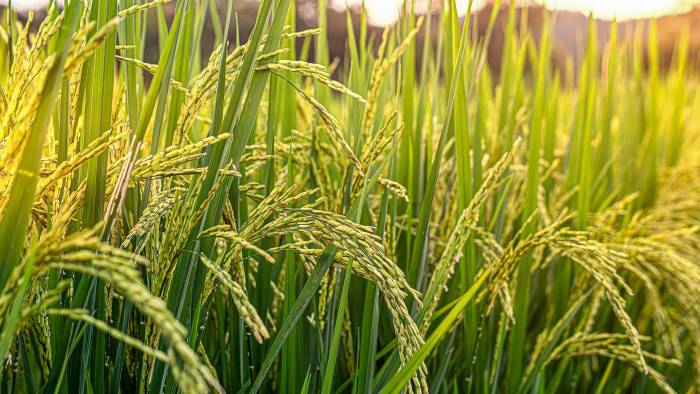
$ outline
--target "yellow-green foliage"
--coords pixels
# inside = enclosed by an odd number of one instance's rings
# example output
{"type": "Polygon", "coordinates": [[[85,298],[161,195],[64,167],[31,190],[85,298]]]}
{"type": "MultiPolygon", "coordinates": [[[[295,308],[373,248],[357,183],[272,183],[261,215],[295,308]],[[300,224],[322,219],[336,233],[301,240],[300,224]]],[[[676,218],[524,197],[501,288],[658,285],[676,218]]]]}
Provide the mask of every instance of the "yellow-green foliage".
{"type": "Polygon", "coordinates": [[[263,0],[248,42],[239,43],[230,5],[224,14],[215,0],[163,1],[122,0],[111,2],[72,0],[61,10],[52,5],[43,21],[20,22],[16,14],[3,8],[0,44],[0,392],[355,392],[690,392],[700,391],[700,168],[698,78],[687,66],[688,35],[678,43],[670,71],[660,71],[654,22],[622,40],[613,24],[610,41],[600,47],[592,18],[582,60],[565,73],[551,62],[553,16],[544,10],[542,33],[524,30],[526,15],[510,3],[506,26],[497,24],[498,0],[484,36],[475,35],[458,18],[455,0],[440,0],[439,18],[422,19],[407,5],[398,22],[372,41],[362,12],[358,30],[348,14],[348,42],[327,42],[325,1],[318,1],[319,28],[296,32],[294,0],[263,0]],[[493,29],[505,30],[500,75],[493,75],[486,61],[493,29]],[[144,61],[147,34],[159,37],[157,63],[144,61]],[[345,45],[347,61],[328,65],[328,45],[345,45]],[[429,30],[438,37],[417,48],[415,38],[429,30]],[[202,53],[203,40],[214,41],[212,53],[202,53]],[[312,42],[317,49],[315,64],[308,56],[312,42]]]}

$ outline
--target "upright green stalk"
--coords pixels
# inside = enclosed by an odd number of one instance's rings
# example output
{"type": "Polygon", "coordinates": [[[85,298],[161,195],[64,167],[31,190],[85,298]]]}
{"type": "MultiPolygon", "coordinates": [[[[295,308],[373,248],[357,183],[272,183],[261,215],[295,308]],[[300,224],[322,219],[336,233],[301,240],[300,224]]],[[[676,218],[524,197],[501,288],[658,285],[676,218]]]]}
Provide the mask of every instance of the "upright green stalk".
{"type": "MultiPolygon", "coordinates": [[[[528,156],[527,179],[525,194],[525,204],[522,216],[522,222],[526,223],[522,237],[526,237],[537,230],[537,220],[532,215],[536,212],[540,184],[539,175],[544,113],[547,100],[546,72],[549,61],[550,42],[549,33],[550,29],[547,20],[547,14],[545,14],[542,30],[536,77],[536,82],[533,103],[534,107],[530,122],[530,129],[528,149],[528,156]]],[[[506,390],[511,391],[516,389],[521,377],[525,351],[525,337],[528,326],[528,311],[530,303],[530,296],[532,257],[529,253],[519,264],[517,277],[516,294],[514,298],[514,311],[515,323],[511,330],[508,352],[509,356],[508,361],[507,384],[506,390]]]]}

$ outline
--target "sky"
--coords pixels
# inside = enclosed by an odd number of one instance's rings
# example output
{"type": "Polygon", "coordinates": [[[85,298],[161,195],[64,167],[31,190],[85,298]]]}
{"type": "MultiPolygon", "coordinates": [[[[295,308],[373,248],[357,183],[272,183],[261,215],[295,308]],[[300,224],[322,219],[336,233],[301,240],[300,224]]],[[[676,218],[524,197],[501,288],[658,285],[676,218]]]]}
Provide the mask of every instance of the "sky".
{"type": "MultiPolygon", "coordinates": [[[[25,10],[41,8],[50,2],[47,0],[11,0],[13,8],[19,10],[25,10]]],[[[7,5],[9,1],[7,0],[0,0],[0,5],[7,5]]]]}
{"type": "MultiPolygon", "coordinates": [[[[699,4],[700,0],[537,0],[538,3],[543,3],[549,7],[555,9],[579,11],[586,13],[592,12],[596,17],[610,19],[614,18],[623,19],[654,16],[683,10],[693,4],[699,4]]],[[[368,17],[371,23],[382,25],[390,24],[396,20],[398,13],[398,9],[404,0],[364,0],[368,11],[368,17]]],[[[49,0],[12,0],[13,6],[18,9],[38,8],[46,4],[49,0]]],[[[332,0],[331,4],[341,8],[346,4],[354,5],[360,4],[363,0],[332,0]]],[[[458,7],[461,9],[462,13],[466,12],[468,0],[457,0],[458,7]]],[[[487,0],[473,0],[475,10],[487,0]]],[[[0,4],[5,5],[9,0],[0,0],[0,4]]],[[[504,4],[508,0],[502,0],[504,4]]],[[[422,0],[417,0],[418,4],[422,0]]]]}
{"type": "MultiPolygon", "coordinates": [[[[610,19],[614,18],[625,19],[656,16],[674,12],[682,11],[694,4],[699,4],[700,0],[539,0],[537,1],[528,1],[544,4],[551,9],[578,11],[586,13],[592,12],[596,17],[610,19]]],[[[405,0],[364,0],[370,22],[380,25],[390,24],[397,19],[397,10],[405,0]]],[[[342,7],[345,3],[353,5],[361,4],[362,0],[333,0],[333,5],[342,7]]],[[[468,0],[456,0],[462,14],[467,11],[468,0]]],[[[473,8],[476,9],[483,4],[486,0],[474,0],[473,8]]],[[[509,0],[502,0],[502,4],[507,4],[509,0]]]]}

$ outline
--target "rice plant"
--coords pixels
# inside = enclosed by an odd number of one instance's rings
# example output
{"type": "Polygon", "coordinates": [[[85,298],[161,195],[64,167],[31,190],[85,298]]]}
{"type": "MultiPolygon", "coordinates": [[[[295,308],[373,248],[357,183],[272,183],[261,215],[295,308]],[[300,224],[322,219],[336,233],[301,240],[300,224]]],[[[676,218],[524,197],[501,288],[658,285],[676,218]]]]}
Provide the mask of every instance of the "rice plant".
{"type": "Polygon", "coordinates": [[[496,1],[484,34],[476,34],[470,13],[461,21],[455,0],[440,0],[437,17],[422,17],[408,1],[397,23],[385,28],[381,37],[370,37],[364,11],[357,25],[348,11],[344,62],[330,60],[326,0],[317,1],[317,29],[297,30],[294,0],[260,0],[253,30],[243,41],[231,1],[223,12],[216,0],[70,0],[60,9],[53,1],[43,20],[24,19],[4,8],[0,30],[0,393],[190,393],[221,392],[344,393],[697,392],[700,388],[700,177],[697,78],[688,66],[688,34],[678,42],[670,71],[660,71],[655,21],[622,40],[614,23],[610,41],[599,47],[595,22],[591,17],[582,60],[566,72],[552,66],[553,15],[544,9],[540,33],[523,28],[527,14],[509,2],[505,26],[496,22],[501,3],[496,1]],[[505,39],[498,72],[488,66],[488,49],[494,30],[502,28],[505,39]],[[149,34],[158,37],[156,62],[145,55],[149,34]],[[204,40],[215,41],[211,53],[202,51],[204,40]],[[416,42],[429,31],[435,39],[416,42]]]}

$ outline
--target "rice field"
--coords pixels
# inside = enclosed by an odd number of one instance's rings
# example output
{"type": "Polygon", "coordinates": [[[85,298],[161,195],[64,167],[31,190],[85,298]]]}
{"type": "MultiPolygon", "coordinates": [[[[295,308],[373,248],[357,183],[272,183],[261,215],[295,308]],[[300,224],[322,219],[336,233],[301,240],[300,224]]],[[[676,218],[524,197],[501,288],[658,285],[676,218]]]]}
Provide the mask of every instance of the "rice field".
{"type": "Polygon", "coordinates": [[[655,22],[622,40],[613,24],[610,41],[599,46],[593,18],[582,46],[582,61],[562,70],[552,64],[553,14],[545,12],[542,32],[524,30],[526,14],[509,3],[505,24],[497,23],[498,0],[483,36],[459,19],[455,0],[439,0],[439,17],[423,18],[408,4],[398,22],[370,38],[364,12],[357,29],[348,13],[344,61],[330,60],[325,0],[317,1],[317,29],[296,29],[295,0],[261,0],[251,35],[242,40],[231,3],[223,13],[215,0],[70,1],[61,9],[52,4],[43,20],[28,21],[3,8],[0,31],[0,393],[450,393],[697,393],[700,389],[700,145],[698,77],[689,65],[687,33],[677,43],[670,70],[660,69],[655,22]],[[488,48],[495,29],[505,30],[499,72],[487,65],[488,48]],[[158,37],[156,62],[145,59],[147,33],[158,37]],[[416,38],[428,30],[437,34],[419,47],[416,38]],[[202,51],[205,39],[216,43],[210,54],[202,51]]]}

